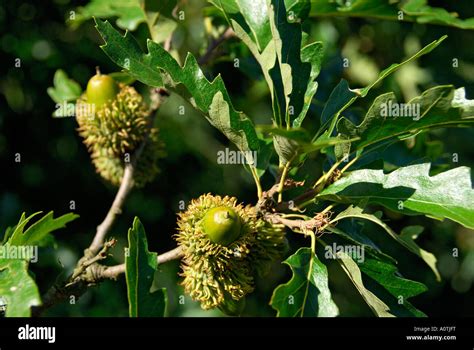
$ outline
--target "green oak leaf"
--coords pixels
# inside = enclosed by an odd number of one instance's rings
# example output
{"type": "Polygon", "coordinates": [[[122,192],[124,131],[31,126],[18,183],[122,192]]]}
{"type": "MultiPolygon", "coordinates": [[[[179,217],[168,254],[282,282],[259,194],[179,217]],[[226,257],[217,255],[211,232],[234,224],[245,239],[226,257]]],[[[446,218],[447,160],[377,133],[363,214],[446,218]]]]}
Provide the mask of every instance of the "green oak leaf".
{"type": "Polygon", "coordinates": [[[96,26],[106,44],[101,47],[111,60],[124,69],[134,78],[150,86],[163,87],[163,83],[162,76],[158,68],[158,63],[159,59],[154,49],[161,46],[150,40],[148,41],[149,53],[144,55],[137,41],[127,31],[123,36],[110,25],[107,21],[102,21],[96,18],[96,26]]]}
{"type": "Polygon", "coordinates": [[[34,213],[28,217],[26,217],[26,213],[22,213],[22,214],[18,223],[18,224],[12,227],[7,228],[2,243],[3,244],[8,243],[6,242],[11,241],[11,237],[14,235],[18,237],[19,236],[24,233],[23,232],[24,228],[32,218],[40,214],[42,212],[38,212],[34,213]]]}
{"type": "MultiPolygon", "coordinates": [[[[314,138],[315,139],[325,131],[328,136],[332,135],[340,119],[339,118],[342,112],[354,103],[358,98],[367,96],[371,89],[380,83],[380,82],[406,64],[430,52],[445,40],[447,36],[444,36],[439,39],[432,42],[410,57],[399,63],[392,64],[387,68],[380,72],[378,77],[370,84],[364,88],[356,89],[350,89],[348,85],[347,81],[343,80],[334,88],[324,108],[321,118],[321,126],[314,138]]],[[[349,143],[347,143],[345,147],[343,143],[339,148],[343,147],[345,151],[338,150],[339,153],[347,153],[349,143]]]]}
{"type": "MultiPolygon", "coordinates": [[[[274,152],[274,148],[271,140],[260,140],[260,145],[259,150],[257,154],[257,161],[255,167],[256,173],[259,178],[264,175],[266,171],[270,165],[271,156],[272,156],[274,152]]],[[[254,166],[254,164],[251,165],[254,166]]]]}
{"type": "Polygon", "coordinates": [[[394,239],[410,251],[424,260],[431,269],[439,282],[441,278],[436,266],[436,259],[434,255],[420,248],[414,241],[415,236],[412,229],[406,230],[404,235],[399,235],[395,232],[384,222],[380,219],[377,215],[365,212],[362,208],[351,205],[345,210],[338,214],[335,218],[331,220],[331,224],[341,220],[349,218],[357,218],[370,221],[380,226],[394,239]]]}
{"type": "Polygon", "coordinates": [[[289,129],[276,127],[277,126],[265,125],[258,125],[257,128],[258,130],[264,132],[262,133],[268,134],[272,136],[280,136],[297,142],[304,143],[310,143],[310,136],[307,130],[300,128],[293,128],[289,129]]]}
{"type": "MultiPolygon", "coordinates": [[[[377,317],[391,317],[410,316],[423,317],[427,315],[414,307],[407,299],[425,292],[427,288],[424,284],[403,278],[396,274],[397,270],[396,266],[389,262],[375,258],[366,258],[362,260],[355,260],[341,249],[332,253],[333,256],[341,266],[364,300],[377,317]]],[[[328,246],[324,244],[327,252],[328,246]]]]}
{"type": "Polygon", "coordinates": [[[163,86],[162,71],[176,84],[184,85],[192,97],[192,101],[196,108],[205,114],[211,123],[227,136],[231,141],[235,141],[238,148],[244,152],[258,150],[260,145],[252,122],[244,113],[236,111],[233,106],[220,74],[211,82],[206,78],[193,55],[188,54],[183,67],[160,45],[150,40],[147,43],[149,54],[144,54],[134,39],[127,33],[123,36],[106,21],[96,20],[96,26],[106,44],[101,47],[106,54],[117,64],[138,80],[150,86],[163,86]]]}
{"type": "Polygon", "coordinates": [[[349,88],[348,82],[343,78],[333,90],[330,95],[325,105],[321,115],[321,125],[325,125],[347,107],[348,104],[352,103],[353,99],[357,97],[357,94],[349,88]]]}
{"type": "Polygon", "coordinates": [[[328,284],[328,274],[325,266],[310,249],[304,247],[299,249],[296,253],[289,257],[285,262],[292,269],[293,275],[289,282],[279,286],[274,290],[271,302],[272,307],[278,312],[276,316],[283,317],[333,317],[338,315],[338,308],[332,299],[328,284]]]}
{"type": "Polygon", "coordinates": [[[423,284],[419,282],[408,280],[396,275],[397,268],[393,265],[379,260],[372,259],[368,259],[360,265],[362,271],[385,287],[391,294],[397,297],[402,296],[407,299],[420,294],[428,290],[428,288],[423,284]]]}
{"type": "Polygon", "coordinates": [[[397,8],[395,4],[382,0],[356,0],[344,2],[325,0],[312,0],[310,14],[311,17],[331,16],[354,16],[371,17],[395,20],[397,13],[397,8]]]}
{"type": "Polygon", "coordinates": [[[39,292],[35,282],[28,273],[28,262],[24,260],[6,259],[0,259],[0,298],[6,305],[6,317],[31,317],[31,307],[41,305],[41,300],[39,292]]]}
{"type": "Polygon", "coordinates": [[[309,15],[311,8],[311,1],[307,0],[285,0],[285,6],[288,18],[293,21],[298,21],[300,22],[306,20],[309,15]]]}
{"type": "Polygon", "coordinates": [[[111,77],[117,82],[122,83],[126,85],[130,85],[134,83],[135,82],[135,78],[134,78],[127,73],[125,72],[114,72],[109,74],[107,74],[111,77]]]}
{"type": "Polygon", "coordinates": [[[314,42],[303,46],[301,23],[309,7],[309,1],[257,0],[232,0],[228,1],[212,0],[213,4],[222,11],[233,28],[235,33],[248,47],[260,65],[272,97],[272,105],[274,113],[274,123],[278,126],[285,124],[289,127],[299,127],[303,122],[317,88],[316,78],[320,71],[323,52],[321,42],[314,42]]]}
{"type": "MultiPolygon", "coordinates": [[[[359,264],[361,271],[386,290],[392,297],[385,297],[384,299],[390,307],[391,313],[398,317],[426,317],[426,315],[421,311],[415,308],[408,300],[410,298],[418,295],[428,290],[428,288],[423,284],[419,282],[403,278],[398,273],[396,266],[378,260],[370,259],[366,259],[363,263],[359,264]]],[[[379,293],[379,289],[373,287],[372,291],[377,294],[379,293]]],[[[381,297],[384,293],[380,293],[381,297]]]]}
{"type": "Polygon", "coordinates": [[[404,21],[450,26],[463,29],[474,29],[474,18],[460,19],[456,13],[451,13],[442,8],[429,6],[427,0],[388,1],[386,0],[355,0],[342,2],[327,0],[311,0],[310,17],[332,17],[336,16],[347,17],[352,17],[373,18],[385,20],[404,21]]]}
{"type": "Polygon", "coordinates": [[[259,51],[257,44],[253,40],[250,33],[245,29],[245,24],[231,17],[230,23],[236,35],[249,49],[261,67],[264,77],[269,89],[272,100],[273,116],[274,123],[278,126],[282,126],[281,110],[284,103],[282,101],[283,97],[281,81],[281,77],[278,77],[278,73],[274,68],[276,64],[276,53],[274,43],[274,41],[270,41],[263,51],[259,51]]]}
{"type": "Polygon", "coordinates": [[[354,285],[361,296],[374,313],[376,315],[379,317],[395,317],[391,312],[390,314],[390,309],[388,305],[380,299],[365,286],[362,278],[362,274],[359,267],[353,259],[342,251],[341,251],[334,255],[343,270],[348,276],[351,281],[354,285]]]}
{"type": "Polygon", "coordinates": [[[158,43],[164,42],[173,32],[177,27],[177,23],[173,18],[172,12],[177,3],[177,0],[162,0],[158,1],[152,0],[91,0],[87,5],[78,8],[76,18],[70,18],[68,22],[74,28],[76,28],[85,21],[94,18],[99,18],[103,19],[108,18],[117,17],[116,24],[120,28],[132,31],[136,30],[140,24],[146,23],[148,29],[153,40],[158,43]]]}
{"type": "Polygon", "coordinates": [[[474,123],[474,113],[467,107],[472,100],[461,100],[454,98],[459,95],[453,87],[449,86],[439,86],[429,89],[402,106],[398,103],[394,93],[388,93],[378,96],[373,103],[362,122],[357,126],[347,119],[341,117],[337,126],[338,132],[349,137],[360,137],[359,141],[352,143],[357,150],[388,139],[397,137],[401,139],[427,129],[432,128],[464,125],[470,123],[474,123]],[[399,105],[406,112],[412,112],[412,117],[400,113],[399,105]],[[389,115],[395,113],[402,115],[389,115]]]}
{"type": "Polygon", "coordinates": [[[272,40],[272,36],[268,13],[267,0],[209,0],[213,5],[224,14],[231,25],[234,20],[248,35],[250,40],[254,43],[258,52],[262,52],[272,40]]]}
{"type": "Polygon", "coordinates": [[[64,102],[75,101],[82,94],[82,90],[79,84],[73,80],[68,78],[67,74],[62,70],[56,70],[54,77],[54,87],[49,87],[47,90],[48,95],[50,96],[53,101],[59,104],[64,102]]]}
{"type": "MultiPolygon", "coordinates": [[[[228,18],[231,17],[235,19],[239,17],[238,14],[245,12],[246,16],[240,16],[239,21],[245,22],[244,17],[248,17],[253,16],[258,18],[249,18],[249,32],[253,32],[252,37],[256,42],[259,41],[259,45],[263,48],[270,41],[271,37],[268,19],[269,18],[265,16],[267,0],[207,0],[212,4],[228,18]]],[[[307,19],[311,8],[311,0],[284,0],[288,20],[294,22],[301,22],[307,19]]]]}
{"type": "MultiPolygon", "coordinates": [[[[1,244],[5,244],[14,232],[15,226],[10,226],[8,227],[7,227],[3,236],[1,244]]],[[[22,216],[24,217],[24,212],[22,216]]]]}
{"type": "Polygon", "coordinates": [[[274,147],[279,157],[282,164],[295,160],[297,156],[308,154],[312,152],[321,151],[330,146],[336,145],[340,143],[347,143],[349,139],[338,137],[327,137],[324,135],[313,141],[312,142],[309,134],[305,129],[298,127],[288,129],[265,125],[261,125],[256,128],[264,133],[273,136],[274,147]]]}
{"type": "Polygon", "coordinates": [[[474,228],[474,191],[472,187],[470,168],[466,167],[458,167],[433,176],[429,175],[431,163],[422,163],[399,168],[388,174],[384,174],[383,170],[364,169],[360,170],[355,170],[323,190],[317,197],[321,199],[347,203],[358,203],[362,200],[366,200],[370,203],[378,204],[406,215],[422,215],[441,220],[448,218],[468,228],[474,228]]]}
{"type": "Polygon", "coordinates": [[[282,87],[285,100],[285,112],[281,114],[285,119],[287,126],[297,127],[301,126],[317,87],[317,83],[315,79],[319,73],[322,59],[322,44],[318,42],[313,43],[301,48],[302,44],[302,31],[300,23],[289,23],[286,11],[284,0],[272,0],[268,8],[268,13],[278,65],[280,70],[282,87]]]}
{"type": "Polygon", "coordinates": [[[173,19],[163,16],[159,13],[153,13],[149,15],[148,14],[147,19],[150,25],[151,36],[154,42],[161,43],[165,42],[172,34],[178,27],[178,23],[173,19]]]}
{"type": "MultiPolygon", "coordinates": [[[[209,115],[208,119],[211,124],[219,130],[242,151],[248,151],[250,150],[248,141],[245,130],[235,130],[232,124],[231,110],[229,105],[221,91],[218,91],[213,98],[209,108],[209,115]]],[[[252,156],[252,152],[245,152],[244,154],[246,157],[248,164],[253,164],[257,161],[252,156]]],[[[248,132],[254,132],[253,125],[249,124],[248,132]]],[[[241,118],[246,118],[242,113],[241,118]]]]}
{"type": "Polygon", "coordinates": [[[408,0],[399,8],[406,14],[413,18],[415,18],[418,23],[437,24],[456,27],[463,29],[474,29],[474,18],[460,19],[456,13],[451,13],[442,8],[429,6],[427,0],[408,0]]]}
{"type": "Polygon", "coordinates": [[[161,317],[165,316],[167,300],[166,291],[164,288],[151,292],[151,288],[153,284],[154,275],[157,269],[158,264],[157,259],[157,254],[148,251],[148,245],[145,231],[139,219],[135,218],[133,223],[133,227],[129,229],[128,236],[129,246],[125,261],[126,267],[126,272],[127,292],[129,304],[129,313],[130,317],[161,317]]]}
{"type": "Polygon", "coordinates": [[[319,138],[312,142],[305,142],[293,139],[294,138],[277,135],[273,138],[275,149],[280,158],[281,163],[284,164],[296,158],[296,156],[303,155],[318,151],[323,150],[330,146],[347,143],[348,139],[339,137],[339,135],[335,137],[325,137],[325,135],[319,138]]]}
{"type": "Polygon", "coordinates": [[[14,245],[18,246],[23,245],[41,245],[45,242],[52,242],[51,236],[51,232],[65,227],[67,223],[73,221],[80,216],[76,214],[70,213],[61,216],[57,218],[53,218],[54,212],[50,210],[50,212],[30,226],[24,231],[25,226],[32,218],[41,213],[40,211],[26,218],[24,212],[22,215],[19,222],[12,231],[8,238],[5,242],[10,245],[14,245]]]}
{"type": "Polygon", "coordinates": [[[77,9],[77,13],[74,19],[70,19],[69,23],[74,26],[78,26],[85,21],[94,17],[103,18],[117,17],[117,25],[123,29],[133,30],[137,29],[138,25],[145,22],[144,12],[140,6],[140,1],[136,0],[91,0],[88,4],[77,9]]]}
{"type": "Polygon", "coordinates": [[[430,267],[434,273],[436,277],[437,281],[441,281],[441,277],[439,272],[436,266],[437,260],[435,256],[431,253],[421,248],[416,244],[415,239],[423,232],[424,228],[423,226],[408,226],[403,228],[400,234],[399,239],[405,242],[405,246],[410,246],[412,251],[418,251],[417,255],[419,255],[430,267]]]}
{"type": "Polygon", "coordinates": [[[141,0],[143,11],[146,15],[146,20],[149,31],[153,41],[160,43],[165,42],[172,34],[178,26],[177,22],[174,18],[173,12],[177,5],[177,0],[162,0],[158,1],[154,0],[141,0]]]}
{"type": "Polygon", "coordinates": [[[272,39],[272,35],[268,13],[267,6],[267,0],[235,0],[240,12],[254,37],[254,39],[258,46],[260,51],[263,51],[268,44],[272,39]]]}
{"type": "Polygon", "coordinates": [[[361,246],[364,251],[364,254],[370,255],[371,257],[388,263],[397,264],[397,261],[392,257],[382,252],[378,246],[371,240],[365,235],[356,231],[349,231],[346,229],[341,229],[335,226],[329,226],[325,229],[332,233],[334,233],[341,237],[345,240],[351,243],[355,246],[361,246]]]}
{"type": "Polygon", "coordinates": [[[387,68],[381,71],[378,76],[377,79],[367,86],[363,88],[354,90],[358,96],[354,98],[367,96],[371,89],[377,85],[388,76],[395,72],[402,66],[424,55],[429,53],[443,42],[447,38],[446,34],[439,39],[432,42],[424,47],[419,51],[410,57],[406,59],[400,63],[395,63],[391,65],[387,68]]]}

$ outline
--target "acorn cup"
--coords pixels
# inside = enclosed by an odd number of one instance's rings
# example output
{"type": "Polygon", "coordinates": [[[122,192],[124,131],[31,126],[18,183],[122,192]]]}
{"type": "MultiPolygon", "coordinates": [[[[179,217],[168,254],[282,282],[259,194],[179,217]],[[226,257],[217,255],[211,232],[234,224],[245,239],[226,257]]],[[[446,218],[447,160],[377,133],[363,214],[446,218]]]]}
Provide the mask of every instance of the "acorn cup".
{"type": "Polygon", "coordinates": [[[91,154],[91,158],[97,172],[105,179],[116,186],[120,185],[124,173],[125,165],[130,162],[134,153],[146,139],[146,144],[135,166],[134,179],[136,187],[141,187],[153,180],[159,171],[156,161],[164,156],[163,145],[158,136],[158,129],[152,126],[152,118],[151,111],[144,101],[141,95],[132,87],[115,82],[110,76],[101,74],[98,70],[96,75],[89,80],[86,91],[78,100],[76,104],[76,118],[79,125],[78,131],[88,149],[91,154]]]}
{"type": "Polygon", "coordinates": [[[184,254],[182,261],[182,273],[184,289],[193,299],[200,302],[203,309],[217,308],[230,315],[237,315],[242,312],[245,304],[244,297],[255,289],[255,278],[265,274],[273,262],[280,260],[286,251],[287,245],[283,227],[279,225],[272,225],[257,217],[254,207],[237,204],[237,199],[233,197],[223,197],[206,194],[192,201],[185,212],[179,213],[178,226],[178,232],[175,237],[184,254]]]}

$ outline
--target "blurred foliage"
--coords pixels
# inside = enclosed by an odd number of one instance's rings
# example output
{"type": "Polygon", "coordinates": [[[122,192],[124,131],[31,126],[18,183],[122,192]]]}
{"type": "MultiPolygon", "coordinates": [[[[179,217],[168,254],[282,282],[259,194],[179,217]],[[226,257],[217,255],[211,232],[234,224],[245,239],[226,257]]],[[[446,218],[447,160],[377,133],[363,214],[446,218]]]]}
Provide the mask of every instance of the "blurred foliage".
{"type": "MultiPolygon", "coordinates": [[[[41,291],[45,291],[57,279],[70,273],[109,207],[116,190],[104,183],[94,171],[87,152],[76,132],[76,122],[71,118],[52,119],[56,104],[48,97],[47,88],[52,85],[56,70],[61,69],[83,87],[98,65],[104,73],[120,71],[98,47],[102,42],[90,19],[75,27],[65,23],[77,7],[86,5],[87,1],[45,0],[40,3],[33,1],[3,2],[0,6],[0,44],[4,58],[0,70],[0,160],[2,167],[0,186],[0,233],[17,222],[21,213],[53,210],[59,215],[72,211],[80,215],[61,235],[56,236],[58,248],[41,248],[39,262],[31,266],[41,291]]],[[[313,19],[303,24],[311,39],[324,41],[325,55],[318,81],[319,87],[303,126],[312,131],[332,90],[343,77],[354,87],[364,86],[391,63],[398,62],[445,34],[449,37],[436,50],[403,68],[370,92],[371,97],[393,90],[398,98],[406,100],[435,85],[446,84],[465,86],[468,98],[474,97],[474,31],[433,25],[372,19],[331,17],[313,19]]],[[[206,122],[192,106],[174,93],[161,108],[156,122],[166,146],[167,156],[160,164],[162,171],[157,180],[142,190],[133,192],[112,232],[119,241],[107,263],[122,262],[127,231],[134,216],[140,217],[148,236],[150,251],[162,252],[174,247],[173,236],[176,224],[176,213],[191,199],[208,192],[232,195],[247,203],[254,203],[256,198],[252,179],[241,165],[217,165],[216,153],[228,146],[228,141],[206,122]],[[178,108],[185,105],[185,114],[180,114],[178,108]]],[[[378,244],[386,246],[399,263],[399,270],[407,272],[405,277],[418,280],[429,286],[429,291],[410,300],[429,316],[474,316],[473,284],[474,280],[474,232],[449,221],[435,221],[422,217],[407,217],[385,210],[395,231],[411,225],[420,225],[426,228],[417,243],[438,257],[438,267],[443,279],[438,283],[428,267],[419,259],[404,252],[402,248],[388,243],[390,239],[374,224],[366,223],[362,230],[378,244]]],[[[204,67],[209,79],[221,73],[237,110],[242,110],[257,123],[270,123],[271,109],[270,97],[256,62],[245,47],[236,40],[229,40],[218,49],[219,57],[204,67]],[[234,58],[241,59],[240,69],[234,69],[234,58]]],[[[386,169],[427,160],[443,170],[459,164],[474,167],[473,128],[435,130],[387,147],[383,152],[386,169]]],[[[75,304],[60,304],[46,313],[51,316],[125,316],[128,312],[126,287],[122,276],[117,283],[108,281],[90,290],[75,304]]],[[[214,21],[215,28],[210,31],[209,20],[202,17],[206,2],[198,0],[184,4],[186,17],[178,23],[172,43],[175,57],[182,60],[188,51],[198,56],[203,53],[210,40],[224,30],[224,22],[214,21]]],[[[155,282],[157,288],[167,287],[169,301],[168,314],[175,316],[220,316],[220,311],[203,312],[198,305],[183,295],[177,262],[160,266],[155,282]]],[[[329,270],[331,290],[342,315],[373,315],[336,262],[324,261],[329,270]]],[[[267,280],[257,285],[257,291],[248,298],[245,314],[260,316],[275,315],[268,303],[274,286],[289,279],[290,271],[287,266],[276,264],[267,280]]],[[[438,0],[429,3],[460,13],[464,19],[474,16],[471,1],[445,2],[438,0]]],[[[135,33],[143,48],[148,34],[145,22],[140,22],[135,33]]],[[[288,235],[294,249],[307,241],[296,235],[288,235]]],[[[270,172],[263,177],[264,188],[272,184],[275,176],[270,172]]],[[[366,110],[370,98],[356,102],[360,110],[366,110]]],[[[307,163],[298,174],[311,173],[313,165],[307,163]]]]}

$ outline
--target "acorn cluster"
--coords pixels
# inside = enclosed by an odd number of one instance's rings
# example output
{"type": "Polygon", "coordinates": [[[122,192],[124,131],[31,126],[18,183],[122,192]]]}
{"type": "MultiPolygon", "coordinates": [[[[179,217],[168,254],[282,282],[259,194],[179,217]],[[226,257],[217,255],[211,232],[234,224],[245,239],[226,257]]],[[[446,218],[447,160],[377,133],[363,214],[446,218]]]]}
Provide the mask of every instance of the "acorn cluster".
{"type": "MultiPolygon", "coordinates": [[[[254,290],[256,278],[265,274],[273,262],[280,261],[287,248],[287,243],[283,226],[271,224],[258,217],[254,207],[238,204],[236,198],[227,196],[223,197],[206,194],[192,201],[185,212],[179,214],[178,225],[178,232],[175,237],[183,253],[181,274],[185,291],[195,300],[200,302],[203,309],[218,308],[229,315],[237,315],[241,313],[245,302],[245,296],[254,290]]],[[[132,87],[115,82],[113,78],[99,73],[89,80],[86,92],[76,102],[76,115],[79,126],[78,131],[91,154],[92,161],[100,175],[114,185],[121,183],[127,163],[132,162],[135,152],[140,149],[141,155],[136,159],[134,177],[136,186],[140,187],[153,179],[159,171],[156,163],[163,155],[163,147],[158,137],[158,131],[152,124],[151,110],[137,91],[132,87]]]]}
{"type": "Polygon", "coordinates": [[[282,226],[272,225],[257,217],[254,207],[237,204],[237,199],[229,196],[222,197],[206,194],[192,201],[185,212],[179,214],[177,241],[183,250],[182,268],[183,284],[186,293],[196,300],[200,302],[203,309],[219,308],[227,314],[238,314],[243,306],[243,298],[255,289],[255,278],[266,273],[273,262],[279,260],[286,251],[287,243],[282,226]]]}
{"type": "Polygon", "coordinates": [[[76,115],[79,126],[78,130],[85,144],[90,152],[92,161],[98,173],[105,179],[114,185],[118,186],[123,176],[126,164],[132,161],[133,154],[146,140],[145,145],[135,167],[134,179],[136,186],[140,187],[153,180],[159,171],[157,160],[163,156],[163,146],[158,137],[158,130],[152,126],[152,117],[150,109],[145,102],[140,94],[132,87],[115,82],[113,78],[107,75],[103,75],[99,72],[89,80],[86,91],[78,100],[76,104],[76,115]]]}

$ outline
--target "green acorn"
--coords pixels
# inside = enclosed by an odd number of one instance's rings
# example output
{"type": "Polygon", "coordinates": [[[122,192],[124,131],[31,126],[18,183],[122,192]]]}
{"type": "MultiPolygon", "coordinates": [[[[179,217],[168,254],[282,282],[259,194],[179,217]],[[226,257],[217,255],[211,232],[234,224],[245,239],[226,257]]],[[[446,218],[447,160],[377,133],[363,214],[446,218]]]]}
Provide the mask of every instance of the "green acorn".
{"type": "Polygon", "coordinates": [[[88,83],[86,93],[81,96],[76,104],[76,115],[79,126],[78,131],[91,154],[92,161],[100,175],[113,184],[118,186],[122,179],[126,163],[131,161],[131,157],[144,140],[148,140],[136,165],[134,177],[135,184],[139,187],[153,180],[159,170],[156,164],[156,160],[163,157],[163,146],[158,137],[158,130],[151,126],[152,120],[151,112],[140,94],[132,87],[117,83],[109,76],[98,73],[88,83]]]}
{"type": "Polygon", "coordinates": [[[215,207],[207,211],[202,220],[201,225],[203,230],[211,241],[215,243],[227,246],[238,238],[241,233],[241,226],[240,219],[236,212],[231,207],[215,207]]]}
{"type": "Polygon", "coordinates": [[[95,105],[95,108],[101,108],[105,103],[110,101],[114,99],[119,92],[119,87],[112,77],[106,75],[102,75],[97,66],[97,71],[96,75],[91,78],[87,84],[86,93],[88,103],[95,105]]]}
{"type": "Polygon", "coordinates": [[[256,217],[256,213],[254,207],[237,204],[237,199],[232,197],[223,197],[206,194],[191,202],[187,210],[179,215],[177,241],[183,250],[182,268],[183,284],[186,293],[199,302],[204,310],[217,307],[228,314],[239,314],[242,310],[245,296],[254,290],[256,277],[265,273],[272,262],[279,260],[285,252],[287,244],[282,226],[272,225],[256,217]]]}

